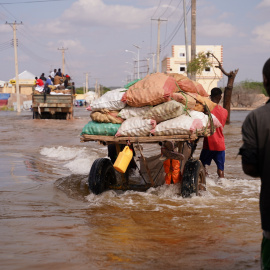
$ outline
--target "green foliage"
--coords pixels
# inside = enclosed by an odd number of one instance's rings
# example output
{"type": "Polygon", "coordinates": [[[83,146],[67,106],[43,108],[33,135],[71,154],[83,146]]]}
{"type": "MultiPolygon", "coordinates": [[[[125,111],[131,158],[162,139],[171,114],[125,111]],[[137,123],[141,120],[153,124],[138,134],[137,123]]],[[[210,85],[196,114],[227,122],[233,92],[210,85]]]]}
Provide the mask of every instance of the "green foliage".
{"type": "Polygon", "coordinates": [[[103,92],[102,90],[103,94],[104,94],[109,91],[111,91],[111,89],[103,86],[102,88],[103,92]]]}
{"type": "Polygon", "coordinates": [[[82,91],[84,91],[83,87],[80,87],[75,89],[76,94],[83,94],[84,92],[82,91]]]}
{"type": "Polygon", "coordinates": [[[269,96],[264,88],[264,87],[262,82],[252,81],[246,80],[236,84],[233,91],[235,92],[240,91],[238,92],[244,91],[250,93],[259,94],[263,94],[267,96],[269,96]]]}
{"type": "Polygon", "coordinates": [[[188,63],[187,70],[188,73],[195,73],[200,75],[205,69],[206,68],[212,67],[212,64],[209,59],[209,53],[208,53],[201,52],[197,54],[194,60],[193,60],[188,63]]]}
{"type": "MultiPolygon", "coordinates": [[[[102,95],[111,90],[110,88],[102,86],[100,86],[101,88],[101,95],[102,95]]],[[[75,90],[77,94],[83,94],[84,92],[84,88],[82,87],[78,87],[80,88],[76,88],[76,90],[75,90]]],[[[90,88],[90,89],[87,90],[91,91],[95,91],[94,89],[90,88]]]]}

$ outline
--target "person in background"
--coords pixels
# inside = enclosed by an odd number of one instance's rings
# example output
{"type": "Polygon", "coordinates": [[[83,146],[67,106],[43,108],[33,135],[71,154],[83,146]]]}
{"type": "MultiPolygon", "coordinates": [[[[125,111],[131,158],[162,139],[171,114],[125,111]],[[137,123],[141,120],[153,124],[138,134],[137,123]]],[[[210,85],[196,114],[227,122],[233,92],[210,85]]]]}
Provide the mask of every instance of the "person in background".
{"type": "Polygon", "coordinates": [[[35,90],[39,92],[39,93],[43,92],[44,87],[44,83],[43,80],[39,79],[36,77],[35,76],[36,83],[35,90]]]}
{"type": "Polygon", "coordinates": [[[61,77],[57,75],[55,75],[54,80],[54,85],[60,85],[61,83],[61,77]]]}
{"type": "MultiPolygon", "coordinates": [[[[261,269],[270,269],[270,195],[270,174],[269,170],[270,158],[270,123],[269,119],[270,113],[270,101],[269,99],[265,105],[251,112],[246,118],[242,126],[242,134],[243,144],[240,148],[239,153],[242,157],[242,166],[244,173],[252,177],[260,177],[261,181],[260,200],[260,204],[261,224],[263,232],[261,247],[261,269]]],[[[262,71],[264,88],[270,96],[270,57],[265,63],[262,71]]]]}
{"type": "Polygon", "coordinates": [[[51,80],[54,84],[54,78],[56,74],[57,70],[58,69],[54,69],[50,74],[51,78],[51,80]]]}
{"type": "Polygon", "coordinates": [[[75,95],[76,93],[75,83],[73,82],[72,81],[71,90],[72,94],[75,95]]]}
{"type": "Polygon", "coordinates": [[[51,75],[49,75],[45,83],[45,84],[52,85],[53,84],[52,81],[51,75]]]}
{"type": "Polygon", "coordinates": [[[67,89],[69,84],[70,77],[67,73],[65,76],[64,83],[65,89],[67,89]]]}
{"type": "Polygon", "coordinates": [[[207,173],[205,165],[210,165],[213,159],[217,166],[217,173],[220,178],[224,178],[224,174],[225,152],[225,141],[223,133],[223,128],[226,122],[228,114],[228,111],[218,104],[220,102],[222,96],[222,92],[220,88],[215,87],[211,91],[210,98],[212,102],[217,103],[216,107],[210,112],[219,120],[222,125],[222,127],[216,129],[215,133],[213,135],[204,138],[203,147],[200,155],[200,159],[205,169],[206,173],[207,173]]]}
{"type": "Polygon", "coordinates": [[[45,84],[47,79],[48,78],[46,78],[44,73],[42,73],[40,77],[40,78],[44,83],[45,84]]]}
{"type": "Polygon", "coordinates": [[[54,74],[60,77],[63,77],[64,76],[60,68],[59,68],[56,74],[54,74]]]}

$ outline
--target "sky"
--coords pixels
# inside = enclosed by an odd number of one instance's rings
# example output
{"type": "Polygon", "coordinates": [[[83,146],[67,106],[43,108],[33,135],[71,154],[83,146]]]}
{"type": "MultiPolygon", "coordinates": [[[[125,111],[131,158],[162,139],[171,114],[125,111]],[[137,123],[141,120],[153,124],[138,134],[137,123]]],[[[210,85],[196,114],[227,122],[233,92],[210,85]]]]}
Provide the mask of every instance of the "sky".
{"type": "MultiPolygon", "coordinates": [[[[84,86],[88,73],[89,87],[94,87],[96,81],[100,84],[107,87],[117,86],[121,87],[126,84],[127,77],[133,73],[133,61],[137,59],[139,53],[140,65],[140,71],[145,70],[149,58],[150,72],[152,71],[153,56],[157,50],[157,33],[158,26],[157,19],[163,20],[160,25],[161,60],[165,57],[171,57],[172,45],[184,45],[183,0],[0,0],[0,80],[7,81],[15,77],[14,50],[12,46],[13,32],[10,24],[15,22],[23,24],[17,24],[18,56],[18,68],[20,73],[26,70],[38,77],[44,72],[46,77],[53,68],[62,68],[62,53],[61,48],[65,48],[65,73],[69,74],[77,87],[84,86]]],[[[223,45],[223,66],[226,72],[239,69],[235,82],[240,82],[245,80],[254,81],[262,81],[262,66],[270,56],[270,0],[197,0],[196,7],[196,41],[198,45],[223,45]]],[[[191,18],[190,9],[190,0],[186,0],[187,12],[187,24],[189,45],[191,40],[190,27],[191,18]]],[[[224,75],[219,86],[225,86],[228,78],[224,75]]]]}

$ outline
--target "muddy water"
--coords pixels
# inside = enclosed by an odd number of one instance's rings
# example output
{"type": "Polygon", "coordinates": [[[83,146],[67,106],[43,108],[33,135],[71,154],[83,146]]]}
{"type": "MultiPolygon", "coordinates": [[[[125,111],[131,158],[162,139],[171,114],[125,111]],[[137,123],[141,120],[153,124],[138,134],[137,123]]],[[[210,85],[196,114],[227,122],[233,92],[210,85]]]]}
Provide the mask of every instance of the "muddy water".
{"type": "MultiPolygon", "coordinates": [[[[97,196],[89,193],[87,186],[87,179],[90,167],[95,158],[107,156],[106,148],[94,142],[80,143],[79,135],[83,127],[89,120],[89,113],[82,108],[76,108],[75,119],[71,121],[59,120],[33,120],[30,112],[23,112],[19,115],[15,112],[0,112],[0,228],[1,234],[0,257],[0,269],[8,269],[142,269],[259,269],[259,256],[261,236],[258,202],[260,182],[244,175],[241,169],[241,160],[237,154],[241,141],[241,125],[248,112],[231,112],[231,125],[226,126],[224,130],[227,149],[226,153],[225,178],[218,182],[215,165],[210,166],[207,181],[207,190],[202,196],[183,199],[178,194],[179,187],[174,185],[152,188],[142,193],[131,191],[109,191],[97,196]]],[[[195,157],[200,154],[201,141],[195,153],[195,157]]]]}

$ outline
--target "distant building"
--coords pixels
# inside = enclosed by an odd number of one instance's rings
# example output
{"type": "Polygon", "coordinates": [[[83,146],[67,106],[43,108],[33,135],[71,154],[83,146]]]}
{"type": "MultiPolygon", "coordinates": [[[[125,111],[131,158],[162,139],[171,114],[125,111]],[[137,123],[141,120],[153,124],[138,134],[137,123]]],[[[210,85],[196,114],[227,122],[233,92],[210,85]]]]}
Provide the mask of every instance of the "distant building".
{"type": "MultiPolygon", "coordinates": [[[[186,48],[185,45],[172,45],[172,57],[164,58],[162,62],[162,72],[167,73],[178,73],[187,76],[186,52],[186,48]]],[[[212,88],[217,87],[217,83],[222,79],[223,75],[220,69],[214,67],[219,64],[214,58],[210,56],[209,58],[211,62],[213,67],[209,67],[204,70],[201,75],[196,74],[196,81],[203,85],[204,89],[210,94],[212,88]]],[[[203,52],[208,53],[206,52],[211,52],[219,60],[222,65],[223,63],[223,46],[219,45],[196,45],[196,53],[203,52]]],[[[189,46],[189,55],[191,55],[191,46],[189,46]]]]}
{"type": "MultiPolygon", "coordinates": [[[[20,94],[31,95],[32,93],[32,88],[35,84],[35,75],[30,72],[26,71],[24,71],[18,75],[19,79],[19,90],[20,94]]],[[[16,78],[14,78],[7,82],[2,89],[2,92],[5,93],[16,93],[16,78]]]]}

